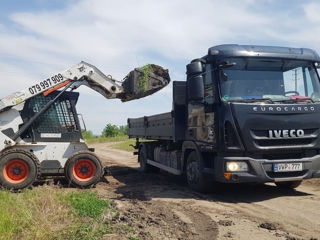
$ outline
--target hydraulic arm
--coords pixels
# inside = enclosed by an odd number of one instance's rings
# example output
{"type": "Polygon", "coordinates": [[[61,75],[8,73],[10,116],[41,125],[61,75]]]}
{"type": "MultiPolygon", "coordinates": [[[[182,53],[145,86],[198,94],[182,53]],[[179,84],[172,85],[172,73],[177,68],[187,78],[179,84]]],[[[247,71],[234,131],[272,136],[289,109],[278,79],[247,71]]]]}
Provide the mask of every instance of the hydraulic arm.
{"type": "Polygon", "coordinates": [[[153,65],[148,65],[149,67],[145,69],[141,69],[137,68],[128,74],[120,86],[110,75],[107,76],[94,66],[85,62],[80,62],[80,63],[66,70],[56,74],[44,80],[21,91],[12,94],[0,100],[0,112],[11,107],[19,104],[39,94],[43,94],[45,96],[58,89],[62,88],[68,84],[71,89],[75,89],[82,85],[85,85],[101,94],[106,98],[111,99],[118,98],[123,101],[127,101],[140,98],[151,94],[165,87],[170,81],[168,71],[163,69],[159,66],[153,65]]]}

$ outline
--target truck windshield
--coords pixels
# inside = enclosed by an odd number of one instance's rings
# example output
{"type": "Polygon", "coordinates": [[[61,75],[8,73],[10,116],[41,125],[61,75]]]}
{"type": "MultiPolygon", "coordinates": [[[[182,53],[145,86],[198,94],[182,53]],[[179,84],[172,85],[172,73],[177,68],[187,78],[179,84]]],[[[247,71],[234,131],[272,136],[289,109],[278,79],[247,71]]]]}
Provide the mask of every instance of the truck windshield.
{"type": "Polygon", "coordinates": [[[221,69],[220,74],[221,91],[222,99],[226,101],[238,101],[242,102],[251,101],[267,101],[265,100],[282,102],[291,101],[307,101],[311,102],[320,101],[320,86],[316,68],[314,67],[313,63],[305,61],[270,59],[237,58],[229,59],[226,61],[234,63],[230,67],[221,69]]]}

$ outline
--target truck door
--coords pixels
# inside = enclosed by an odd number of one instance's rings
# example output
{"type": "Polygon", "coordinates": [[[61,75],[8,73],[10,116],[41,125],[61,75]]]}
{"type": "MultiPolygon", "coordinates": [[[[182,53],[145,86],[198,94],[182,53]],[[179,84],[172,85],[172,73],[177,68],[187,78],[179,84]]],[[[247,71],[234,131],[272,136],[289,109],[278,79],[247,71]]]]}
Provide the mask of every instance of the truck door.
{"type": "Polygon", "coordinates": [[[214,80],[213,82],[214,75],[209,64],[205,64],[201,62],[195,62],[188,65],[194,64],[192,65],[198,64],[198,68],[193,68],[194,72],[190,71],[188,73],[187,83],[188,87],[188,130],[187,134],[189,139],[206,142],[212,142],[215,140],[214,123],[214,100],[215,102],[214,93],[214,80]]]}

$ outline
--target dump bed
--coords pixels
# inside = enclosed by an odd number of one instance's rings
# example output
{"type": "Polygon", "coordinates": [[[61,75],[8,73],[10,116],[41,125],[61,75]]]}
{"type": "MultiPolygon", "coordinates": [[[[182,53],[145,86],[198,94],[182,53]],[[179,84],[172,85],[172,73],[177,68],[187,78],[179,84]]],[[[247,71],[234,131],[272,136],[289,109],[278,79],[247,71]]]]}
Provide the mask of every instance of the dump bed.
{"type": "Polygon", "coordinates": [[[170,140],[177,141],[185,139],[186,119],[186,82],[178,81],[173,81],[173,110],[170,112],[149,116],[138,118],[128,118],[128,133],[130,138],[137,138],[157,140],[170,140]]]}
{"type": "Polygon", "coordinates": [[[174,136],[174,127],[172,113],[168,111],[168,113],[159,114],[151,116],[147,116],[139,118],[128,118],[129,133],[129,137],[134,138],[153,139],[172,140],[174,136]]]}

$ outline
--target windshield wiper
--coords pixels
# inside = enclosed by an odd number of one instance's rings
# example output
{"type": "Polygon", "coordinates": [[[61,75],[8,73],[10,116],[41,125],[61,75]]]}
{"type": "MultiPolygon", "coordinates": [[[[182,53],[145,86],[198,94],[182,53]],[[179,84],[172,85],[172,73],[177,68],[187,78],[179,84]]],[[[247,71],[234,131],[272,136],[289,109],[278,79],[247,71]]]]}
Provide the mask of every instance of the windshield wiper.
{"type": "Polygon", "coordinates": [[[311,98],[307,97],[302,99],[295,98],[297,99],[288,99],[278,100],[275,102],[290,103],[295,103],[299,102],[303,103],[306,102],[310,102],[314,103],[315,101],[311,98]]]}
{"type": "Polygon", "coordinates": [[[274,101],[270,98],[249,98],[247,99],[241,99],[229,100],[229,102],[244,102],[248,103],[259,102],[263,102],[274,103],[274,101]]]}

